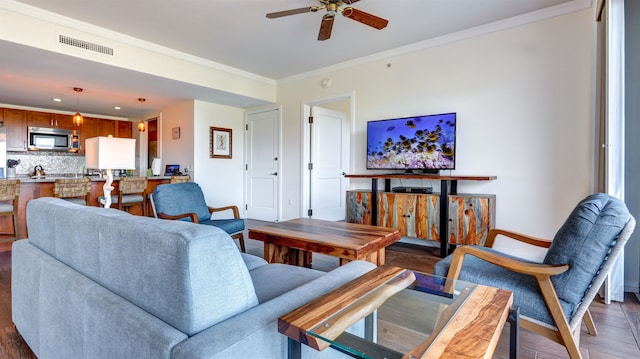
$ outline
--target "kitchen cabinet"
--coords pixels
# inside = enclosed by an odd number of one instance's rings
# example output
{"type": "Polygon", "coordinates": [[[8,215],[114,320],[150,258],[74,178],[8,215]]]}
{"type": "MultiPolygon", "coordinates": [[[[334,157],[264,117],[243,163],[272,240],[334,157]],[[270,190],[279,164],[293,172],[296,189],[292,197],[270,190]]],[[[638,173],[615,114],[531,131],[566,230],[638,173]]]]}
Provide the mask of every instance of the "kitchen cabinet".
{"type": "Polygon", "coordinates": [[[7,151],[26,151],[28,146],[27,129],[27,111],[24,110],[4,108],[6,109],[0,109],[7,131],[7,142],[6,140],[7,151]]]}
{"type": "Polygon", "coordinates": [[[113,135],[114,137],[129,138],[133,138],[133,123],[129,121],[121,121],[95,118],[85,117],[82,126],[74,126],[72,115],[4,108],[0,108],[0,121],[4,121],[7,128],[7,151],[26,151],[28,148],[28,127],[37,127],[60,128],[72,130],[79,136],[81,146],[78,153],[84,153],[85,143],[85,139],[93,137],[113,135]]]}
{"type": "Polygon", "coordinates": [[[73,123],[73,116],[71,115],[57,114],[53,114],[52,117],[52,122],[54,125],[54,127],[67,129],[72,130],[79,130],[81,126],[75,126],[73,123]]]}
{"type": "Polygon", "coordinates": [[[39,127],[60,128],[72,130],[78,129],[78,127],[73,124],[73,115],[58,114],[43,112],[31,111],[27,111],[27,121],[29,127],[39,127]]]}
{"type": "Polygon", "coordinates": [[[128,121],[122,121],[102,119],[85,117],[79,132],[81,147],[79,152],[84,154],[85,144],[85,140],[88,138],[102,136],[106,137],[111,134],[113,137],[132,138],[132,123],[128,121]]]}
{"type": "Polygon", "coordinates": [[[85,141],[87,138],[98,137],[97,120],[99,119],[84,117],[83,125],[81,127],[79,135],[80,137],[80,145],[79,153],[85,153],[85,141]]]}
{"type": "Polygon", "coordinates": [[[96,119],[97,126],[97,136],[102,136],[107,137],[110,135],[114,136],[112,137],[117,137],[116,134],[116,121],[103,119],[96,119]]]}
{"type": "Polygon", "coordinates": [[[54,122],[52,117],[52,113],[40,112],[31,111],[27,111],[27,121],[29,127],[54,127],[54,122]]]}
{"type": "Polygon", "coordinates": [[[133,123],[128,121],[116,121],[116,137],[123,138],[132,138],[133,136],[133,123]]]}

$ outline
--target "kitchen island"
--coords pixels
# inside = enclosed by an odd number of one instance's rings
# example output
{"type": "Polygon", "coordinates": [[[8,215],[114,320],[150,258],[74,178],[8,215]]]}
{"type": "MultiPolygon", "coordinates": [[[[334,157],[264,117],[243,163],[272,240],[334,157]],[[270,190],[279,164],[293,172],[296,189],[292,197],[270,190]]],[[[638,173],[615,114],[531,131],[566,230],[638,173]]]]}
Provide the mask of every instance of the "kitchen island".
{"type": "MultiPolygon", "coordinates": [[[[43,178],[17,177],[20,181],[20,195],[18,209],[18,229],[20,238],[28,238],[26,222],[26,205],[32,199],[43,197],[53,197],[54,183],[56,178],[75,178],[72,176],[57,176],[47,176],[43,178]]],[[[89,205],[94,206],[98,206],[98,197],[103,196],[103,186],[106,179],[96,176],[91,177],[91,187],[89,205]]],[[[170,176],[154,176],[148,178],[147,193],[151,193],[157,185],[170,182],[170,176]]],[[[10,216],[0,217],[0,237],[11,232],[12,224],[12,220],[10,216]]],[[[134,206],[130,208],[130,213],[136,215],[143,215],[141,206],[134,206]]],[[[113,188],[112,194],[117,194],[119,185],[119,177],[114,177],[113,188]]]]}

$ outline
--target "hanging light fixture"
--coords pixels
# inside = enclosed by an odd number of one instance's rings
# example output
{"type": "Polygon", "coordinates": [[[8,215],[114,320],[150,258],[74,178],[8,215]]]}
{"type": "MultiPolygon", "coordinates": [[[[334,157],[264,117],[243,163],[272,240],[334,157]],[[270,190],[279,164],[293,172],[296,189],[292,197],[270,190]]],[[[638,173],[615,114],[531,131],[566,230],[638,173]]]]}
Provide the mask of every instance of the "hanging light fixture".
{"type": "Polygon", "coordinates": [[[79,112],[79,95],[83,90],[84,89],[77,87],[73,87],[74,90],[77,94],[77,111],[75,115],[73,117],[73,124],[76,126],[81,126],[83,123],[83,117],[79,112]]]}
{"type": "Polygon", "coordinates": [[[144,121],[143,110],[143,103],[147,100],[144,98],[138,98],[138,100],[141,104],[141,114],[140,119],[137,126],[139,132],[145,132],[146,128],[146,125],[144,121]]]}

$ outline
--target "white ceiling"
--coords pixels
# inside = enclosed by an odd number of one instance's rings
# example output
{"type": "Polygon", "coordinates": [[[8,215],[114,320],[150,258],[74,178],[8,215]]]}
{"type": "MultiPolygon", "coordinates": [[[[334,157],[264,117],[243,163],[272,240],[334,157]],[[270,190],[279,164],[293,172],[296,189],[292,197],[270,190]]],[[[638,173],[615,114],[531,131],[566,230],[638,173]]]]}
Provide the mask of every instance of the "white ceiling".
{"type": "MultiPolygon", "coordinates": [[[[387,19],[390,23],[386,29],[377,30],[342,16],[336,18],[331,39],[322,42],[316,40],[323,11],[267,20],[265,13],[317,5],[315,0],[1,0],[1,4],[22,3],[166,47],[275,80],[281,79],[412,44],[565,3],[583,2],[587,0],[360,0],[353,7],[387,19]]],[[[79,86],[87,90],[80,96],[81,112],[111,116],[139,117],[141,107],[135,98],[143,96],[149,99],[144,106],[146,112],[188,99],[197,99],[240,107],[249,107],[263,104],[258,100],[232,95],[211,89],[113,67],[0,40],[0,103],[72,111],[77,109],[77,98],[71,87],[79,86]],[[64,98],[62,104],[55,104],[50,100],[55,96],[64,98]],[[122,105],[122,111],[113,110],[114,105],[122,105]]]]}

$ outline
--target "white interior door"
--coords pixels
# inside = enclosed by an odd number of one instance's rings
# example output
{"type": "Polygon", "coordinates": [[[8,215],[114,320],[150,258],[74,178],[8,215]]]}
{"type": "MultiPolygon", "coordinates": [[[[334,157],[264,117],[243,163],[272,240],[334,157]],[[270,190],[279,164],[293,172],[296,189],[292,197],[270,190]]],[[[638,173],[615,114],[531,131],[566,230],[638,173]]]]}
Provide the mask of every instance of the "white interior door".
{"type": "Polygon", "coordinates": [[[267,221],[277,221],[279,210],[279,138],[280,129],[279,124],[279,110],[271,110],[266,112],[251,113],[247,114],[247,129],[246,133],[247,153],[246,173],[247,195],[246,218],[267,221]]]}
{"type": "Polygon", "coordinates": [[[314,218],[336,221],[345,219],[345,208],[346,202],[345,197],[347,182],[344,176],[348,168],[348,133],[346,117],[344,113],[312,105],[311,110],[313,121],[310,125],[310,183],[310,216],[314,218]]]}

